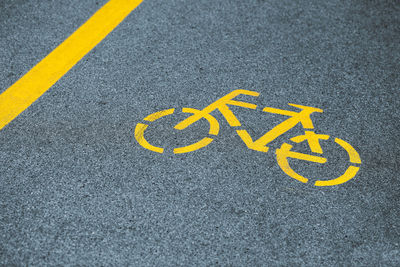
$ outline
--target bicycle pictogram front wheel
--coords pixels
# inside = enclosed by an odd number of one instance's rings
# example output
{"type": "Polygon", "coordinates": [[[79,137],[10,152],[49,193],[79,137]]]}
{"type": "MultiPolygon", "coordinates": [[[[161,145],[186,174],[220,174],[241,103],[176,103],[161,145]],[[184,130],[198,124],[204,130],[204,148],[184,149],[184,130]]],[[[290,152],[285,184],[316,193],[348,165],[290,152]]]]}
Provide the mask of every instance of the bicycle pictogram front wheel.
{"type": "MultiPolygon", "coordinates": [[[[318,154],[324,153],[316,140],[321,139],[326,140],[330,139],[334,141],[337,147],[344,149],[348,155],[349,166],[347,168],[340,176],[332,178],[318,179],[314,182],[314,186],[331,186],[345,183],[346,182],[355,177],[360,168],[358,165],[362,163],[358,153],[350,144],[343,140],[338,138],[332,138],[328,135],[318,135],[312,132],[306,131],[306,134],[294,137],[289,140],[295,143],[300,143],[307,140],[312,150],[318,154]],[[313,137],[318,136],[317,139],[307,139],[311,136],[313,137]]],[[[276,151],[276,157],[278,164],[284,173],[292,178],[304,183],[309,182],[310,178],[307,178],[296,172],[289,164],[289,159],[294,159],[321,164],[325,164],[328,160],[324,157],[292,151],[293,145],[284,142],[276,151]]]]}

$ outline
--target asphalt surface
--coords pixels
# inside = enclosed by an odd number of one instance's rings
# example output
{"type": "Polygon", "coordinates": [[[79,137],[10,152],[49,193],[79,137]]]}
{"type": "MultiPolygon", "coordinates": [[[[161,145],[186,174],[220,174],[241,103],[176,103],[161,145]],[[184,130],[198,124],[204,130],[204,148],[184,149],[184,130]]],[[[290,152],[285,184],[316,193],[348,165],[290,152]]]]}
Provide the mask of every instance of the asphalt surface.
{"type": "MultiPolygon", "coordinates": [[[[398,1],[292,1],[286,0],[252,1],[179,1],[145,0],[118,27],[25,112],[0,131],[0,264],[6,266],[84,265],[119,266],[299,266],[400,266],[400,5],[398,1]],[[312,116],[316,131],[346,140],[359,152],[362,162],[358,175],[345,184],[321,188],[299,182],[283,173],[276,162],[274,150],[291,137],[305,133],[300,124],[272,143],[268,153],[249,150],[217,110],[211,114],[220,122],[221,130],[215,141],[203,149],[186,154],[174,155],[170,150],[180,144],[189,144],[207,134],[208,124],[202,120],[180,133],[170,127],[186,115],[170,116],[149,127],[146,138],[154,145],[165,145],[168,149],[163,155],[144,149],[134,139],[134,126],[150,113],[169,108],[189,107],[200,109],[237,88],[260,92],[260,96],[240,98],[258,105],[286,109],[293,103],[321,108],[325,111],[312,116]]],[[[0,92],[4,91],[80,26],[107,1],[16,1],[0,1],[0,92]]],[[[328,162],[323,168],[293,160],[293,169],[310,177],[337,177],[347,168],[347,155],[333,144],[326,145],[328,162]]],[[[259,136],[283,120],[282,116],[234,107],[232,109],[252,136],[259,136]]],[[[298,146],[298,151],[307,151],[307,147],[298,146]]]]}

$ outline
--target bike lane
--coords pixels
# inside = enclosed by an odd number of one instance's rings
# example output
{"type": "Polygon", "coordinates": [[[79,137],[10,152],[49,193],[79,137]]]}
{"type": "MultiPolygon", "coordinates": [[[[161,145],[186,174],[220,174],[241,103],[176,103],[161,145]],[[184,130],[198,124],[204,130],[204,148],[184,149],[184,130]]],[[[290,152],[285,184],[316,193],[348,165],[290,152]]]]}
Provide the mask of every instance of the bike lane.
{"type": "MultiPolygon", "coordinates": [[[[126,20],[35,103],[0,132],[1,214],[1,263],[6,264],[150,264],[156,265],[281,264],[396,264],[399,260],[398,158],[399,100],[396,56],[400,54],[393,41],[399,38],[394,30],[395,18],[390,6],[370,7],[352,3],[303,3],[254,1],[217,3],[209,1],[187,3],[183,1],[144,1],[126,20]],[[180,133],[170,128],[185,115],[170,116],[149,130],[147,138],[159,146],[166,144],[170,149],[162,154],[144,149],[134,139],[134,126],[151,113],[170,108],[194,108],[200,110],[231,91],[239,88],[260,92],[258,97],[237,99],[258,105],[256,110],[230,108],[252,137],[259,137],[283,121],[285,117],[263,113],[263,107],[293,110],[287,104],[292,103],[320,108],[325,112],[311,116],[317,133],[338,137],[349,142],[360,154],[362,163],[359,174],[347,183],[333,187],[317,188],[288,177],[277,164],[274,151],[291,138],[305,133],[301,127],[296,127],[271,145],[268,153],[249,150],[235,131],[218,112],[211,113],[220,123],[219,135],[205,148],[186,154],[174,155],[171,148],[197,140],[208,134],[208,124],[203,120],[180,133]],[[365,12],[378,18],[379,32],[365,12]]],[[[293,162],[295,170],[312,175],[336,175],[345,167],[344,154],[330,155],[328,169],[293,162]]],[[[82,18],[81,23],[97,9],[93,6],[82,18]]],[[[22,43],[25,50],[32,49],[27,41],[22,43]]],[[[36,6],[38,13],[49,8],[36,6]]],[[[297,147],[302,153],[308,147],[297,147]]],[[[1,73],[5,78],[9,69],[1,73]]]]}

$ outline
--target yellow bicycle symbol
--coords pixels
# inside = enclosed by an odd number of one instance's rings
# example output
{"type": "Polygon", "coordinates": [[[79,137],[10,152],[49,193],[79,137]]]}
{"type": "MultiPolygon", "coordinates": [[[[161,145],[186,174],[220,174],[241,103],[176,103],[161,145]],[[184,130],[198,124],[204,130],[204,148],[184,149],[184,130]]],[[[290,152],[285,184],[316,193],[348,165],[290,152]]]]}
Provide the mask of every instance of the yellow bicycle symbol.
{"type": "MultiPolygon", "coordinates": [[[[289,103],[290,106],[300,109],[298,112],[267,107],[263,108],[263,112],[288,116],[289,118],[279,124],[258,139],[254,141],[247,131],[243,129],[236,130],[237,133],[249,149],[267,153],[269,149],[267,145],[300,123],[305,130],[305,134],[291,138],[290,141],[296,143],[307,142],[310,149],[313,153],[324,154],[319,140],[327,140],[331,137],[328,135],[317,134],[309,129],[314,129],[310,115],[315,112],[322,113],[323,109],[289,103]]],[[[259,96],[258,92],[240,89],[233,91],[209,105],[201,110],[190,108],[183,108],[181,112],[194,114],[175,125],[174,129],[182,130],[203,118],[207,120],[209,124],[209,134],[212,136],[217,136],[219,132],[219,123],[210,113],[217,109],[222,114],[231,127],[240,127],[241,123],[229,108],[229,106],[237,106],[254,110],[258,107],[255,104],[234,100],[238,95],[259,96]]],[[[288,159],[291,158],[323,164],[327,162],[327,158],[292,151],[293,146],[287,143],[283,143],[281,147],[275,151],[276,157],[278,164],[284,173],[301,182],[306,183],[310,180],[295,172],[289,165],[288,159]]],[[[318,180],[313,184],[316,186],[329,186],[341,184],[347,182],[357,174],[359,167],[354,165],[361,164],[361,160],[359,154],[351,145],[339,138],[333,140],[348,153],[350,165],[344,173],[339,177],[329,180],[318,180]]],[[[145,123],[137,123],[135,130],[135,138],[140,145],[149,150],[160,153],[164,153],[164,148],[151,145],[144,137],[145,131],[149,125],[145,123]]],[[[176,148],[172,151],[176,154],[191,152],[209,145],[214,139],[209,137],[205,137],[199,141],[190,145],[176,148]]],[[[154,122],[159,119],[174,113],[176,109],[172,108],[154,113],[144,118],[144,122],[154,122]]]]}

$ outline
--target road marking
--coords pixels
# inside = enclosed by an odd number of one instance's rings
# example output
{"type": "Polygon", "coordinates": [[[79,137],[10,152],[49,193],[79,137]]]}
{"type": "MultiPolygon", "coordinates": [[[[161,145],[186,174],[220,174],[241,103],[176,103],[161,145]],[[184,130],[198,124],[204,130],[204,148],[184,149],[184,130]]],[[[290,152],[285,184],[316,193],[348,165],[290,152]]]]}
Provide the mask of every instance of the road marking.
{"type": "Polygon", "coordinates": [[[190,152],[197,150],[206,146],[211,143],[214,139],[207,137],[206,137],[201,140],[195,143],[184,147],[176,148],[172,151],[176,154],[178,154],[190,152]]]}
{"type": "MultiPolygon", "coordinates": [[[[310,180],[296,173],[290,166],[288,162],[288,158],[300,159],[301,160],[325,164],[327,162],[326,158],[290,151],[293,146],[286,143],[283,143],[280,149],[275,150],[278,164],[285,173],[289,176],[306,184],[310,180]]],[[[326,135],[316,134],[311,131],[305,131],[304,135],[294,137],[290,139],[292,142],[299,143],[307,141],[312,152],[322,154],[323,152],[321,146],[320,148],[319,140],[328,140],[330,136],[326,135]]],[[[357,173],[360,167],[350,165],[342,176],[329,180],[317,180],[314,185],[317,186],[329,186],[338,185],[346,182],[353,178],[357,173]]],[[[348,152],[350,162],[353,163],[361,164],[361,160],[358,153],[350,144],[339,138],[335,138],[335,142],[348,152]]]]}
{"type": "MultiPolygon", "coordinates": [[[[140,145],[149,150],[159,153],[164,153],[164,148],[157,147],[152,145],[145,139],[144,134],[148,126],[148,124],[138,123],[135,129],[135,138],[140,145]]],[[[214,139],[206,137],[193,144],[187,146],[175,148],[173,151],[176,155],[177,154],[185,153],[197,150],[206,146],[211,143],[214,139]]],[[[171,109],[163,110],[151,114],[144,118],[144,122],[145,121],[153,122],[163,117],[173,114],[176,109],[172,108],[171,109]]],[[[219,123],[214,117],[209,114],[204,114],[203,117],[210,123],[209,135],[218,135],[219,131],[219,123]]],[[[182,112],[187,113],[197,114],[202,111],[196,109],[190,108],[182,108],[182,112]]]]}
{"type": "Polygon", "coordinates": [[[164,110],[151,114],[145,118],[143,119],[146,121],[154,122],[156,120],[165,116],[173,114],[175,110],[174,108],[170,109],[164,110]]]}
{"type": "Polygon", "coordinates": [[[148,126],[148,125],[140,123],[138,123],[135,129],[135,137],[139,144],[145,148],[152,151],[159,153],[163,153],[165,149],[151,145],[144,137],[144,133],[148,126]]]}
{"type": "MultiPolygon", "coordinates": [[[[264,107],[263,112],[288,116],[288,118],[274,127],[257,140],[254,141],[250,134],[244,129],[236,130],[238,135],[249,149],[266,153],[270,150],[267,145],[293,128],[297,125],[301,124],[304,130],[304,134],[290,138],[291,142],[298,143],[307,142],[312,153],[323,154],[324,152],[319,141],[327,141],[331,135],[321,134],[314,133],[314,127],[311,117],[311,113],[323,113],[322,109],[306,106],[288,103],[291,106],[300,109],[300,111],[295,111],[279,109],[270,107],[264,107]]],[[[241,123],[235,115],[229,108],[229,105],[237,106],[254,110],[257,106],[255,104],[234,100],[234,98],[240,95],[247,95],[257,97],[260,93],[247,90],[239,89],[231,92],[201,110],[190,108],[182,108],[182,112],[187,113],[192,113],[193,115],[183,120],[174,126],[175,129],[182,130],[203,118],[209,122],[210,126],[209,135],[218,136],[219,130],[219,122],[210,113],[218,109],[231,127],[240,127],[241,123]]],[[[292,151],[293,146],[287,143],[283,143],[280,148],[275,151],[277,163],[284,173],[293,178],[303,183],[307,183],[309,179],[300,175],[293,170],[290,165],[288,159],[294,159],[322,164],[327,163],[327,158],[292,151]]],[[[360,167],[350,165],[346,170],[342,176],[328,180],[316,180],[314,186],[332,186],[342,184],[355,177],[360,167]]],[[[143,134],[149,125],[138,123],[135,129],[135,137],[138,143],[145,148],[160,153],[164,153],[164,148],[156,147],[147,142],[143,134]]],[[[206,137],[197,142],[187,146],[175,148],[173,154],[181,154],[191,152],[206,147],[215,139],[206,137]]],[[[355,164],[361,164],[361,160],[359,154],[349,143],[336,137],[334,141],[348,153],[350,163],[355,164]]],[[[153,122],[160,118],[174,113],[175,109],[166,109],[149,115],[143,120],[153,122]]]]}
{"type": "Polygon", "coordinates": [[[315,186],[330,186],[342,184],[348,181],[354,177],[355,177],[360,168],[355,166],[349,166],[345,173],[341,176],[335,179],[323,181],[324,180],[319,180],[315,182],[315,186]]]}
{"type": "Polygon", "coordinates": [[[143,1],[141,0],[110,0],[101,8],[85,23],[47,56],[42,60],[27,73],[0,95],[0,130],[14,119],[27,108],[51,87],[115,28],[143,1]]]}
{"type": "Polygon", "coordinates": [[[347,152],[349,155],[349,159],[351,163],[361,164],[361,160],[359,155],[357,151],[349,144],[343,140],[338,138],[336,138],[335,141],[337,143],[343,147],[347,152]]]}

